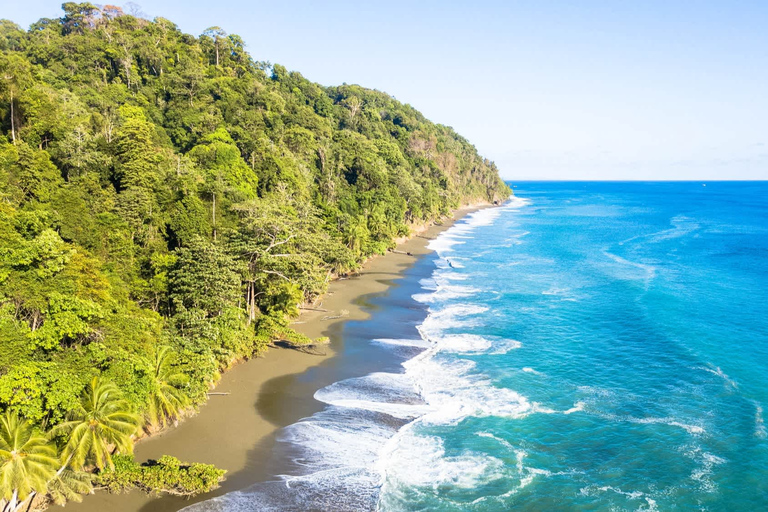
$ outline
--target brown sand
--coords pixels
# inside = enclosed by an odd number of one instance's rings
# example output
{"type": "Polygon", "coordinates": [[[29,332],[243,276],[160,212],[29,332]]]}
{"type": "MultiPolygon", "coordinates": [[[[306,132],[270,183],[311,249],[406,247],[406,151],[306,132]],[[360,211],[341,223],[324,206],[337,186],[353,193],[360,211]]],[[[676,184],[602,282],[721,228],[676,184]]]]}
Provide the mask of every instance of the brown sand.
{"type": "Polygon", "coordinates": [[[318,386],[309,379],[305,383],[299,378],[304,372],[333,356],[334,348],[340,341],[341,323],[347,320],[359,320],[367,317],[366,298],[386,291],[392,281],[415,262],[416,257],[431,252],[426,247],[429,241],[459,218],[479,208],[467,207],[457,211],[452,219],[431,227],[398,245],[397,251],[368,260],[357,276],[332,282],[327,293],[316,307],[326,311],[304,310],[295,325],[296,329],[311,337],[327,336],[331,339],[323,355],[309,354],[290,349],[271,348],[266,356],[242,363],[225,373],[214,391],[229,395],[212,395],[197,414],[164,433],[141,440],[135,447],[136,460],[156,459],[165,454],[173,455],[183,461],[210,463],[228,470],[227,478],[218,490],[190,500],[173,497],[151,497],[137,491],[122,495],[99,492],[92,496],[86,496],[82,504],[71,503],[65,508],[70,512],[165,512],[176,511],[195,502],[240,489],[270,478],[262,463],[270,457],[277,430],[319,410],[323,406],[312,397],[318,386]]]}

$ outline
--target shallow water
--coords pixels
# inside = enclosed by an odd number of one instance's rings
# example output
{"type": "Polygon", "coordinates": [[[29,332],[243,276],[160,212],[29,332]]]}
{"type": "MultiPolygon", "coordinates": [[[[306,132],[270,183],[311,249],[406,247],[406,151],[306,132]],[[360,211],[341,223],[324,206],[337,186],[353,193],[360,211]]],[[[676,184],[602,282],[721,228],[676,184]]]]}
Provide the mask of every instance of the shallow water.
{"type": "Polygon", "coordinates": [[[315,398],[329,405],[323,411],[282,430],[275,457],[284,461],[285,477],[194,506],[194,510],[457,510],[768,510],[768,442],[763,410],[768,402],[768,183],[523,183],[510,204],[474,213],[432,242],[437,256],[420,261],[369,321],[348,323],[346,364],[362,371],[316,392],[315,398]]]}

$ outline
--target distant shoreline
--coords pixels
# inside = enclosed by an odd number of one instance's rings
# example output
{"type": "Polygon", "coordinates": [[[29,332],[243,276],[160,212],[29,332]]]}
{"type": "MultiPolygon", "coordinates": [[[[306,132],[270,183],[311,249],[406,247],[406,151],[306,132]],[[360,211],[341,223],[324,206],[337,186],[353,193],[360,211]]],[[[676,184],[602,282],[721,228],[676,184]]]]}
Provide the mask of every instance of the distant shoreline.
{"type": "Polygon", "coordinates": [[[66,508],[79,512],[171,512],[197,502],[240,489],[271,477],[266,468],[271,452],[275,437],[279,429],[321,409],[323,405],[312,398],[317,385],[311,380],[287,387],[285,381],[294,381],[308,370],[334,356],[340,342],[340,328],[345,321],[365,319],[369,315],[364,298],[384,291],[421,257],[432,252],[427,246],[429,241],[467,214],[492,205],[485,203],[461,207],[441,223],[415,230],[409,238],[399,241],[396,251],[369,259],[355,276],[331,281],[328,291],[312,309],[304,309],[294,325],[296,330],[312,338],[330,336],[330,344],[322,348],[325,354],[319,355],[281,348],[271,348],[266,355],[243,362],[224,373],[214,391],[227,394],[211,396],[197,414],[186,419],[176,427],[141,440],[135,447],[136,459],[141,462],[168,454],[187,462],[207,462],[228,470],[227,479],[216,491],[188,500],[170,496],[152,497],[137,491],[121,495],[98,492],[92,496],[86,496],[82,503],[69,503],[66,508]],[[289,388],[298,388],[303,391],[290,393],[289,388]]]}

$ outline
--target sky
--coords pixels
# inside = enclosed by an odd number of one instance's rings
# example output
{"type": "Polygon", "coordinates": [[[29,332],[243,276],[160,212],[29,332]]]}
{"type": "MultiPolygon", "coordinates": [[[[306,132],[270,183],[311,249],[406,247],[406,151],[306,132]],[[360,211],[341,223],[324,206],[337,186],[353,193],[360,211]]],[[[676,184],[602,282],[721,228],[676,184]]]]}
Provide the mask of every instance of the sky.
{"type": "MultiPolygon", "coordinates": [[[[556,1],[486,1],[378,0],[374,1],[148,0],[137,2],[144,14],[171,19],[185,32],[198,35],[214,24],[243,38],[254,59],[278,63],[324,85],[354,83],[384,91],[417,108],[432,121],[451,126],[472,142],[484,156],[496,162],[505,179],[694,179],[768,179],[768,2],[733,0],[556,1]]],[[[0,16],[26,27],[40,17],[60,17],[60,0],[0,0],[0,16]]]]}

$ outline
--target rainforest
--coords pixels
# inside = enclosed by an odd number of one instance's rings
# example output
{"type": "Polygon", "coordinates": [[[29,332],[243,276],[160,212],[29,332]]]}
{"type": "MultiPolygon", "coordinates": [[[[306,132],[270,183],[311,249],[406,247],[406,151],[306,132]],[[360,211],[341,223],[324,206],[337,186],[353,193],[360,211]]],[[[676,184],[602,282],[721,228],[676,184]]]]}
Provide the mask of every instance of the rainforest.
{"type": "Polygon", "coordinates": [[[240,37],[213,26],[198,37],[183,33],[172,21],[129,16],[118,7],[69,2],[60,18],[42,18],[25,30],[9,20],[0,20],[0,494],[4,510],[17,510],[36,499],[63,503],[100,486],[118,490],[132,487],[187,495],[213,488],[225,473],[209,465],[183,463],[171,457],[140,466],[130,456],[134,439],[171,426],[203,403],[222,372],[239,360],[263,354],[275,341],[296,345],[321,342],[296,333],[289,325],[303,307],[319,298],[331,279],[354,272],[369,256],[384,253],[419,226],[437,222],[461,205],[499,202],[510,195],[495,166],[450,127],[432,123],[413,108],[384,93],[355,85],[321,86],[277,64],[252,59],[240,37]]]}

